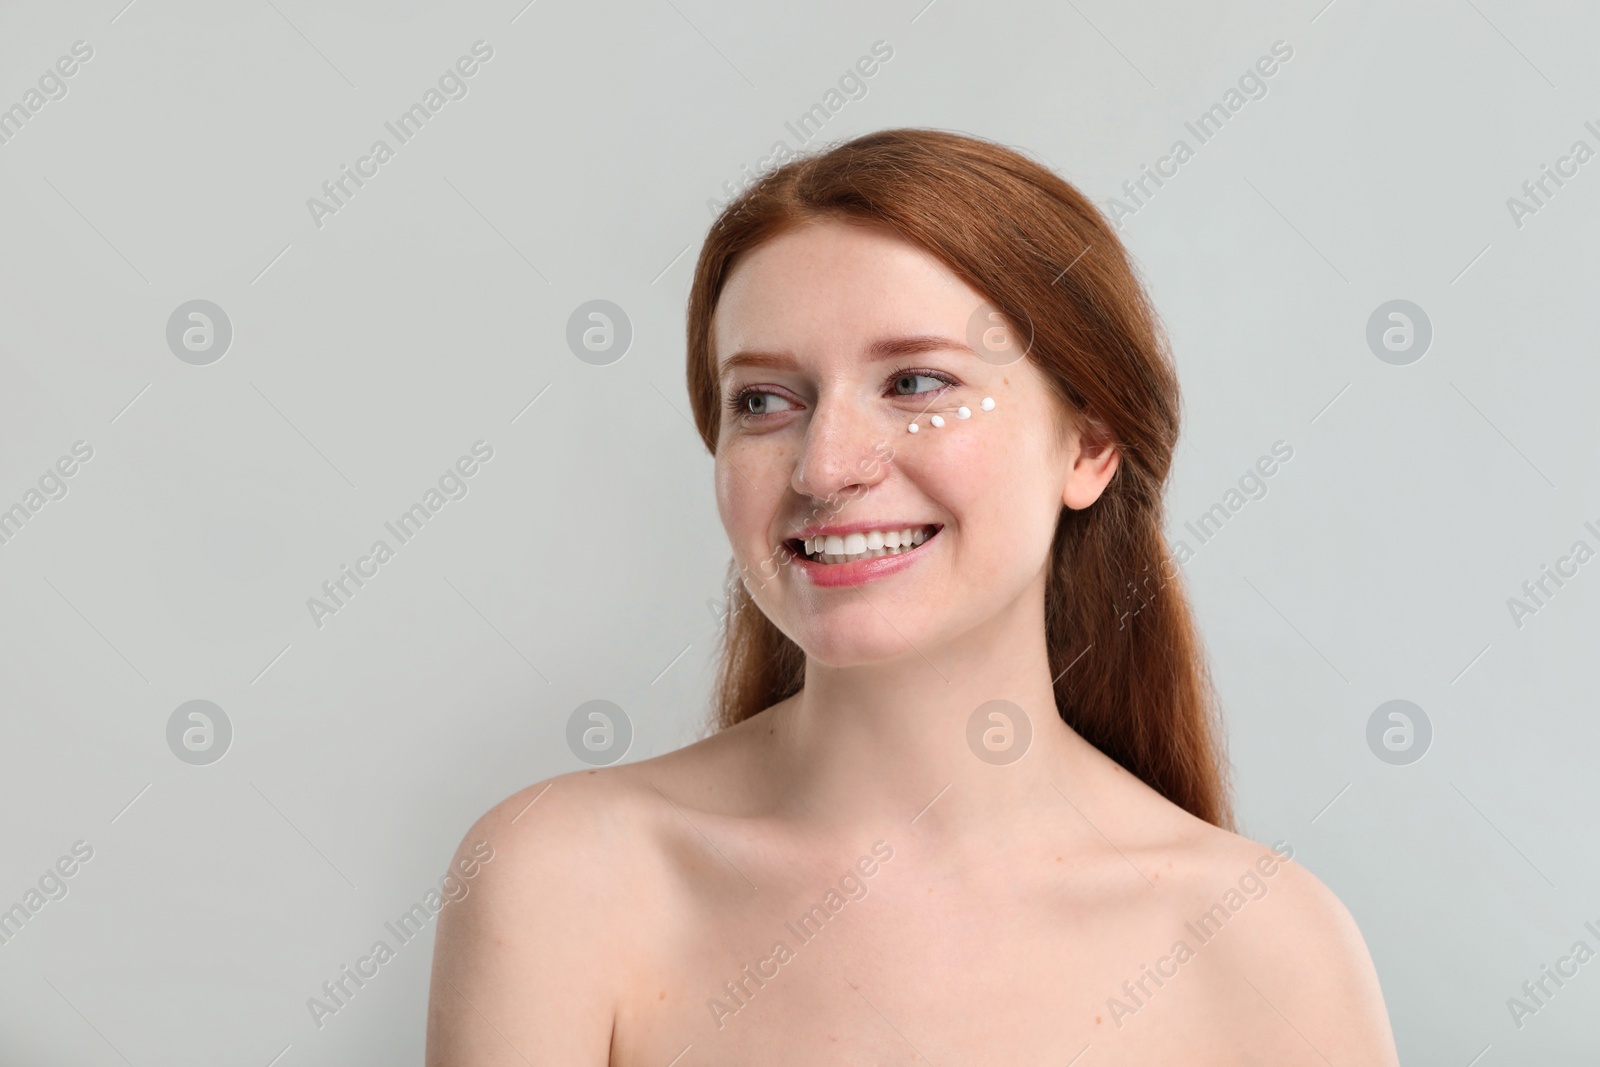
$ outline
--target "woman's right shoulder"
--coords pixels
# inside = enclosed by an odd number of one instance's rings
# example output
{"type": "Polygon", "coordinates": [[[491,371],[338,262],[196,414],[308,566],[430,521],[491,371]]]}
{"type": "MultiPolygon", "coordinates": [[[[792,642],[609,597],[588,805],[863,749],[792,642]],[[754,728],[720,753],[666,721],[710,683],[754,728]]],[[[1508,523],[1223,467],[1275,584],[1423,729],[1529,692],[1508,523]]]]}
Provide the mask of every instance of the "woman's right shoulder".
{"type": "Polygon", "coordinates": [[[573,771],[530,784],[501,800],[475,819],[457,847],[456,858],[489,847],[505,881],[515,875],[540,881],[561,871],[570,880],[596,883],[588,888],[599,889],[648,852],[655,817],[639,776],[620,767],[573,771]]]}
{"type": "Polygon", "coordinates": [[[606,1063],[630,949],[647,919],[638,891],[660,859],[658,819],[640,792],[638,776],[608,768],[567,773],[522,788],[485,811],[463,836],[449,867],[464,888],[439,910],[432,971],[427,1044],[427,1064],[606,1063]]]}
{"type": "Polygon", "coordinates": [[[676,853],[672,844],[683,834],[683,811],[693,811],[708,793],[725,799],[740,794],[739,782],[750,777],[746,728],[721,732],[677,750],[635,762],[573,771],[538,781],[502,799],[477,818],[461,840],[452,863],[492,848],[497,877],[496,903],[514,905],[529,894],[558,901],[574,890],[595,904],[617,893],[625,901],[642,880],[655,880],[676,853]]]}

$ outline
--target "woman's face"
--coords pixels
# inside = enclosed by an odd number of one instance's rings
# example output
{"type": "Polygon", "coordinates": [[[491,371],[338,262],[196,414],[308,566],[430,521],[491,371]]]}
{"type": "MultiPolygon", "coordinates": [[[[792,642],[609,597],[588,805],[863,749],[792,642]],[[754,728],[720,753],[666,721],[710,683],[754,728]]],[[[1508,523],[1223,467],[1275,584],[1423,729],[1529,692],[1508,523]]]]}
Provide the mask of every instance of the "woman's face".
{"type": "Polygon", "coordinates": [[[1021,609],[1036,613],[1059,508],[1092,504],[1116,467],[1114,450],[1081,456],[1077,435],[1061,446],[1059,405],[1038,368],[1016,348],[994,355],[994,332],[984,359],[968,346],[992,326],[984,299],[931,255],[880,228],[828,221],[793,229],[747,252],[729,276],[714,316],[712,334],[724,400],[715,463],[718,507],[745,585],[764,614],[813,659],[838,667],[920,654],[981,628],[1009,629],[1021,609]]]}

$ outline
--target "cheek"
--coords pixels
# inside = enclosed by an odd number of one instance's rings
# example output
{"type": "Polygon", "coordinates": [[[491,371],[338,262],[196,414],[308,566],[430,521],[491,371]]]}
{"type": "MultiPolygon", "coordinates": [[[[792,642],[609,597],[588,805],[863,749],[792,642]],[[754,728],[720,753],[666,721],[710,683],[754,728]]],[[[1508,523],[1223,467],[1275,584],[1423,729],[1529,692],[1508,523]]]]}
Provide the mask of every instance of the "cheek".
{"type": "Polygon", "coordinates": [[[971,420],[933,430],[924,429],[896,451],[896,462],[929,499],[951,514],[962,542],[988,555],[1004,544],[1012,548],[991,559],[993,563],[1047,552],[1061,504],[1057,472],[1048,455],[1047,441],[1029,425],[1033,422],[1013,413],[1009,422],[986,421],[998,413],[984,413],[971,420]]]}
{"type": "Polygon", "coordinates": [[[736,555],[751,550],[752,541],[758,546],[764,543],[770,533],[773,518],[783,499],[794,462],[780,442],[766,438],[735,440],[724,443],[715,457],[714,478],[718,512],[736,555]]]}
{"type": "Polygon", "coordinates": [[[959,420],[947,415],[944,427],[932,427],[924,417],[918,434],[902,433],[894,444],[894,463],[916,482],[925,494],[960,517],[962,511],[977,505],[979,515],[994,512],[998,504],[1011,496],[1018,486],[1017,449],[1027,447],[1010,426],[996,420],[995,412],[975,413],[970,420],[959,420]]]}

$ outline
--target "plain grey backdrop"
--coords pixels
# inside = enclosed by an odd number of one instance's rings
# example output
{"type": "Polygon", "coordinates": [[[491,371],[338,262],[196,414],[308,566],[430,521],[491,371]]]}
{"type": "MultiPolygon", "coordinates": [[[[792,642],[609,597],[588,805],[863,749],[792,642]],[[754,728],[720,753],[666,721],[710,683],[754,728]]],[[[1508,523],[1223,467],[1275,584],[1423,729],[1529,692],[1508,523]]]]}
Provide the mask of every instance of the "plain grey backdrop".
{"type": "Polygon", "coordinates": [[[523,785],[585,766],[567,740],[568,717],[587,700],[613,701],[632,723],[631,761],[674,749],[701,734],[728,549],[683,385],[683,309],[695,258],[714,210],[809,113],[826,117],[810,146],[905,124],[976,133],[1032,153],[1117,216],[1173,339],[1187,406],[1169,513],[1225,709],[1243,831],[1260,841],[1287,840],[1361,923],[1407,1064],[1579,1064],[1600,1056],[1600,960],[1589,961],[1530,1014],[1507,1002],[1600,924],[1595,646],[1600,598],[1596,288],[1600,283],[1600,19],[1592,5],[1487,0],[1270,2],[738,4],[712,0],[472,2],[112,0],[81,5],[5,4],[0,25],[0,462],[0,828],[0,909],[23,908],[0,948],[0,1062],[11,1065],[403,1063],[421,1060],[433,922],[329,1017],[307,1004],[433,887],[473,818],[523,785]],[[579,359],[567,341],[569,317],[592,299],[620,307],[632,339],[609,364],[579,359]],[[382,538],[395,552],[331,613],[307,605],[382,538]],[[1229,492],[1278,441],[1294,450],[1255,497],[1229,492]],[[404,545],[386,528],[433,489],[438,509],[404,545]],[[403,142],[385,126],[422,101],[428,121],[403,142]],[[1227,520],[1202,544],[1186,527],[1220,503],[1227,520]],[[879,41],[893,53],[869,78],[845,78],[879,41]],[[1264,79],[1246,77],[1278,41],[1293,54],[1264,79]],[[1220,102],[1227,119],[1203,141],[1187,126],[1220,102]],[[322,189],[359,165],[370,175],[332,200],[322,189]]]}

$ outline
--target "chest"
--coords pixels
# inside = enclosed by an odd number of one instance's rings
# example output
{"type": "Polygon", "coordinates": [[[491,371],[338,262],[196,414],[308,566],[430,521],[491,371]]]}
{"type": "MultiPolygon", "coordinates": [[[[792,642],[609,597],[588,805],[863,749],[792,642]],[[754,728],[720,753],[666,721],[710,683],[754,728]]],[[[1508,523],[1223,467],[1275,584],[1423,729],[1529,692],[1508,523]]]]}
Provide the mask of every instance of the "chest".
{"type": "Polygon", "coordinates": [[[1184,932],[1160,900],[1107,892],[1087,878],[1069,890],[1047,878],[943,880],[895,870],[891,862],[872,877],[753,886],[666,911],[661,927],[628,963],[613,1062],[660,1067],[682,1054],[679,1064],[975,1064],[1066,1063],[1091,1048],[1095,1064],[1143,1063],[1164,1055],[1205,1064],[1209,1042],[1219,1063],[1254,1063],[1241,1045],[1249,1028],[1227,1025],[1229,996],[1217,980],[1219,967],[1190,934],[1192,953],[1179,964],[1171,955],[1184,932]]]}

